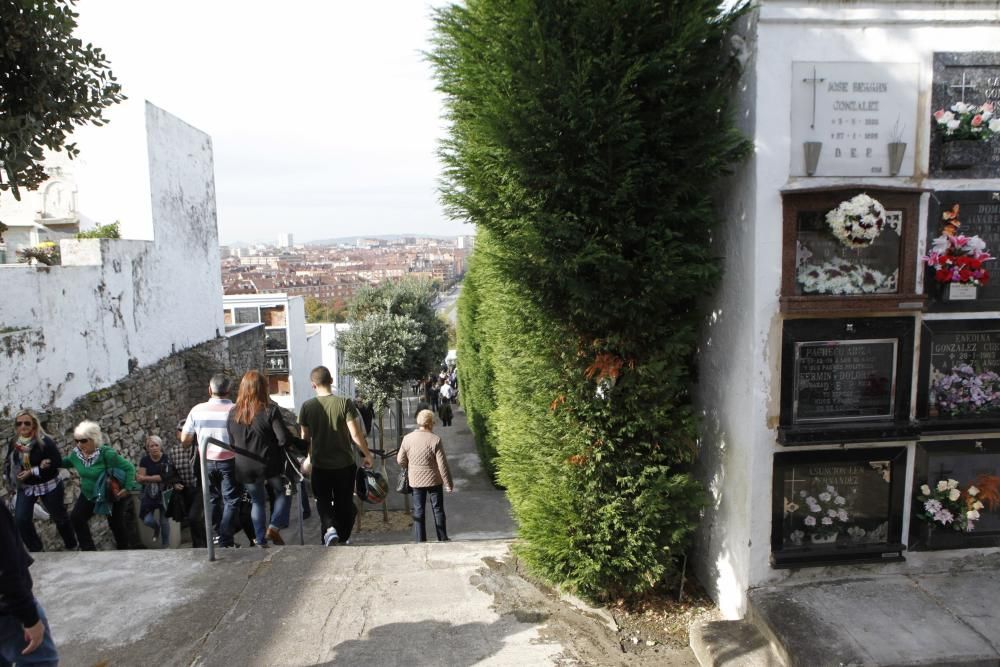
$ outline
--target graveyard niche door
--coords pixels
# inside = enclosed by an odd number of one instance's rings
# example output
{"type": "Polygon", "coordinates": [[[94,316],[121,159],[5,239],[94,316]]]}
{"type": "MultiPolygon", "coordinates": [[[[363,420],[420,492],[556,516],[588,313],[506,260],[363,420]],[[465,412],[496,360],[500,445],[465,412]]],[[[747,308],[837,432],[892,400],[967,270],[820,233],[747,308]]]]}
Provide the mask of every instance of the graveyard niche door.
{"type": "Polygon", "coordinates": [[[945,248],[951,260],[938,260],[934,263],[940,270],[924,262],[924,290],[928,297],[928,310],[935,312],[975,312],[1000,310],[1000,259],[991,259],[980,262],[975,262],[976,249],[969,244],[982,244],[986,252],[995,257],[1000,255],[1000,191],[937,191],[932,194],[926,230],[928,253],[931,257],[936,248],[945,248]],[[980,270],[985,273],[976,277],[974,270],[980,270]],[[962,237],[966,238],[964,247],[959,247],[962,237]],[[963,288],[960,293],[956,291],[955,286],[963,288]]]}
{"type": "Polygon", "coordinates": [[[905,447],[781,453],[775,454],[772,496],[772,560],[774,565],[818,564],[842,561],[874,561],[897,560],[902,558],[901,536],[906,455],[905,447]]]}
{"type": "Polygon", "coordinates": [[[920,189],[906,188],[863,188],[838,186],[833,188],[814,188],[783,191],[782,293],[780,301],[782,312],[827,313],[831,311],[865,312],[921,310],[924,297],[915,294],[916,244],[920,189]]]}

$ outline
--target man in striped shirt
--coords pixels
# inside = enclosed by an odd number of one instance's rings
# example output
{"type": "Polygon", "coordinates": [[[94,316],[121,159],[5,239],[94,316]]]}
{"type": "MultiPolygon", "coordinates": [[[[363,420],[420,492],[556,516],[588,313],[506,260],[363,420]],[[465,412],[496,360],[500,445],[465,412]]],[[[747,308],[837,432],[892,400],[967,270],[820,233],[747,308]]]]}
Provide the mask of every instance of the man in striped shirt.
{"type": "Polygon", "coordinates": [[[210,399],[192,408],[182,428],[181,441],[186,447],[197,441],[200,447],[204,447],[210,497],[213,509],[213,520],[218,517],[219,546],[224,547],[234,546],[233,536],[235,524],[238,520],[239,504],[242,494],[235,477],[235,452],[209,443],[209,438],[213,438],[226,444],[230,443],[227,426],[227,418],[234,404],[229,399],[231,384],[228,378],[221,374],[212,375],[209,387],[210,399]]]}

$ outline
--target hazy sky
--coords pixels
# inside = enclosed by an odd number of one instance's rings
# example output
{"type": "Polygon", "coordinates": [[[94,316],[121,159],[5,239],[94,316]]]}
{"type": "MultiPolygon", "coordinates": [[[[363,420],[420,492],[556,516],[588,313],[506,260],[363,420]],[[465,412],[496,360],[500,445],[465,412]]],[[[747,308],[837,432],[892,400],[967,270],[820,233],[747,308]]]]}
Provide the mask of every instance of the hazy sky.
{"type": "Polygon", "coordinates": [[[471,226],[447,220],[438,200],[439,165],[434,151],[444,131],[441,100],[422,52],[429,49],[431,7],[449,4],[444,0],[295,0],[283,3],[241,0],[79,0],[79,37],[104,49],[127,96],[145,98],[212,136],[221,242],[275,240],[280,232],[293,232],[297,241],[361,234],[399,233],[472,234],[471,226]]]}

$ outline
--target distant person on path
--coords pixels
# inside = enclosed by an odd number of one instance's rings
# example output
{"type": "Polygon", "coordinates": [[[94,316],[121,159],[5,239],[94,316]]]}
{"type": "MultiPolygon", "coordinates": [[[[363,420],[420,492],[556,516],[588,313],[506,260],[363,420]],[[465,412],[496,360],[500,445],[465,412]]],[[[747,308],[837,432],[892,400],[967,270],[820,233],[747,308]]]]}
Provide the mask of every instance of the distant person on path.
{"type": "Polygon", "coordinates": [[[135,482],[135,466],[110,446],[102,444],[104,440],[99,424],[92,421],[83,421],[74,430],[75,447],[70,454],[62,459],[62,467],[71,468],[80,476],[80,494],[70,514],[70,518],[81,551],[95,551],[96,547],[89,526],[89,521],[95,514],[105,514],[118,550],[123,550],[129,547],[125,525],[125,503],[135,482]],[[119,481],[120,489],[115,497],[110,496],[109,476],[113,476],[119,481]]]}
{"type": "Polygon", "coordinates": [[[435,413],[438,410],[440,402],[440,384],[435,381],[431,388],[430,393],[430,402],[431,408],[435,413]]]}
{"type": "Polygon", "coordinates": [[[162,547],[168,547],[170,540],[170,523],[167,511],[166,500],[168,492],[180,491],[183,487],[177,482],[175,490],[174,484],[178,479],[172,462],[163,451],[162,440],[159,436],[152,435],[147,438],[146,445],[147,453],[141,458],[135,480],[143,485],[139,513],[140,520],[154,531],[154,541],[159,539],[162,547]]]}
{"type": "Polygon", "coordinates": [[[415,542],[426,542],[425,515],[425,506],[428,498],[433,512],[438,541],[449,541],[446,528],[446,520],[444,506],[444,491],[453,492],[453,484],[442,443],[441,438],[433,433],[434,413],[428,410],[422,410],[417,416],[416,421],[419,428],[403,438],[397,458],[399,465],[407,469],[407,477],[412,490],[412,512],[415,542]]]}
{"type": "Polygon", "coordinates": [[[439,415],[441,419],[443,426],[448,427],[452,426],[453,416],[453,409],[450,404],[446,403],[441,406],[439,411],[439,415]]]}
{"type": "Polygon", "coordinates": [[[16,437],[10,444],[3,462],[3,475],[12,490],[16,490],[15,505],[15,521],[23,542],[31,552],[43,552],[43,545],[34,525],[34,509],[36,501],[40,501],[53,520],[62,539],[66,550],[71,551],[77,549],[77,541],[64,504],[64,486],[58,474],[63,459],[56,443],[42,428],[37,416],[29,410],[22,410],[14,416],[16,437]]]}
{"type": "Polygon", "coordinates": [[[326,366],[318,366],[311,373],[311,384],[317,396],[303,403],[299,417],[302,439],[309,445],[309,455],[303,467],[303,473],[311,475],[311,484],[317,504],[324,544],[328,546],[338,543],[347,543],[350,537],[355,517],[353,498],[355,478],[357,467],[354,462],[354,445],[364,457],[363,467],[371,468],[373,464],[358,411],[350,400],[332,393],[332,376],[326,366]]]}
{"type": "Polygon", "coordinates": [[[245,488],[251,499],[251,516],[257,547],[266,548],[269,541],[277,545],[285,544],[279,529],[288,526],[291,500],[285,489],[286,481],[282,476],[285,460],[284,450],[290,445],[292,438],[275,403],[270,400],[267,381],[259,371],[251,370],[246,373],[241,380],[235,406],[229,414],[227,425],[230,441],[236,454],[236,478],[245,488]],[[269,524],[267,520],[267,485],[274,492],[274,507],[269,524]]]}
{"type": "Polygon", "coordinates": [[[58,665],[58,655],[44,611],[32,594],[32,580],[29,570],[33,560],[26,550],[15,527],[14,520],[6,506],[0,502],[0,665],[42,665],[54,667],[58,665]]]}
{"type": "Polygon", "coordinates": [[[441,405],[446,405],[450,404],[452,399],[454,396],[454,389],[448,382],[444,382],[440,387],[441,405]]]}
{"type": "Polygon", "coordinates": [[[234,546],[233,534],[239,520],[239,505],[242,494],[236,479],[234,453],[209,442],[213,438],[230,445],[227,421],[234,404],[229,399],[231,384],[229,379],[223,374],[212,375],[209,386],[210,399],[193,407],[184,423],[181,436],[183,445],[189,446],[197,440],[205,449],[208,482],[202,486],[208,488],[213,509],[213,525],[218,515],[219,545],[224,548],[234,546]]]}

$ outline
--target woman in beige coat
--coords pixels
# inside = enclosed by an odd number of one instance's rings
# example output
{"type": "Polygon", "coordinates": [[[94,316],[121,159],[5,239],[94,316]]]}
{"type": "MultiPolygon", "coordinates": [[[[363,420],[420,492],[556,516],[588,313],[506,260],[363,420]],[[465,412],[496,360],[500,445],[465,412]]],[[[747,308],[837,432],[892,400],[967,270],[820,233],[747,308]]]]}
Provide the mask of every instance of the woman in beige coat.
{"type": "Polygon", "coordinates": [[[416,542],[426,542],[425,515],[425,506],[428,498],[433,512],[438,541],[450,541],[447,535],[444,505],[444,491],[453,492],[453,485],[441,438],[432,432],[434,424],[434,413],[429,410],[421,410],[416,417],[418,429],[403,438],[397,459],[400,466],[407,469],[407,477],[412,490],[412,515],[414,522],[414,536],[416,542]]]}

